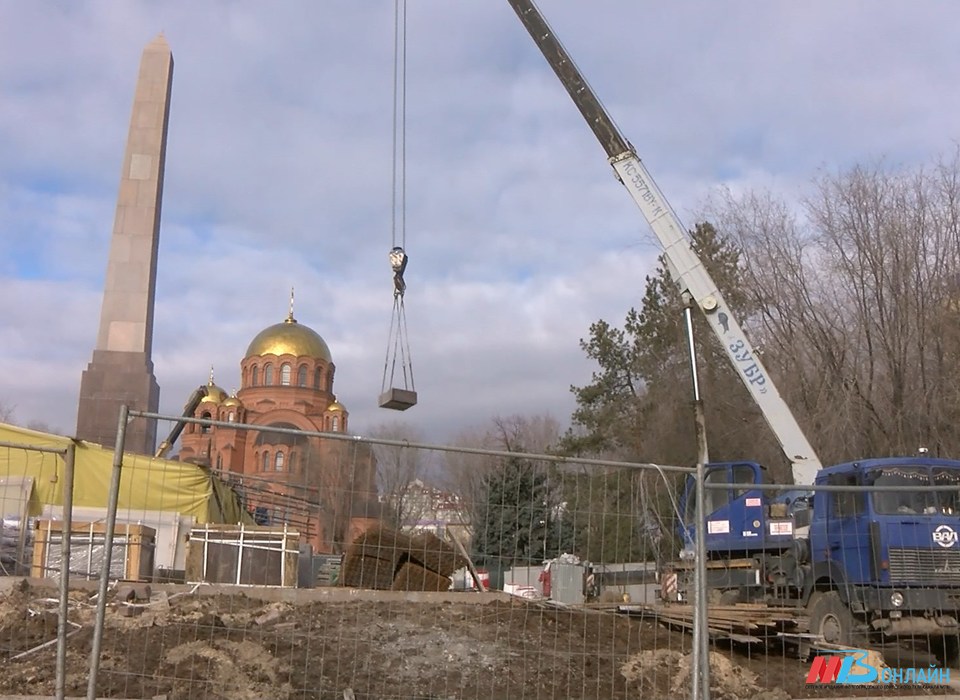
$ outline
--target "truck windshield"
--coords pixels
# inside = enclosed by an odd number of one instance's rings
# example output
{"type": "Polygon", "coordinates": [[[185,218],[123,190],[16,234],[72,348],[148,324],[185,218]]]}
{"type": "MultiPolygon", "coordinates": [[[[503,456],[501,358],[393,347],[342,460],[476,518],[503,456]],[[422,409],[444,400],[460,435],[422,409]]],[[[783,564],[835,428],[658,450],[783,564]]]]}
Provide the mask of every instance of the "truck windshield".
{"type": "Polygon", "coordinates": [[[960,470],[940,467],[932,468],[917,466],[896,466],[872,470],[867,474],[866,484],[880,487],[886,486],[900,488],[897,490],[872,492],[874,510],[880,514],[954,514],[958,512],[958,492],[956,488],[960,483],[960,470]],[[910,491],[909,487],[943,486],[943,491],[910,491]]]}
{"type": "MultiPolygon", "coordinates": [[[[704,483],[714,485],[730,484],[733,490],[732,495],[730,489],[709,488],[704,490],[704,513],[708,515],[729,504],[732,498],[738,498],[749,491],[756,483],[754,467],[747,464],[736,464],[732,466],[727,465],[714,467],[709,467],[706,473],[704,483]]],[[[689,523],[694,522],[696,509],[696,493],[693,480],[691,477],[688,481],[688,492],[685,511],[685,520],[689,523]]]]}

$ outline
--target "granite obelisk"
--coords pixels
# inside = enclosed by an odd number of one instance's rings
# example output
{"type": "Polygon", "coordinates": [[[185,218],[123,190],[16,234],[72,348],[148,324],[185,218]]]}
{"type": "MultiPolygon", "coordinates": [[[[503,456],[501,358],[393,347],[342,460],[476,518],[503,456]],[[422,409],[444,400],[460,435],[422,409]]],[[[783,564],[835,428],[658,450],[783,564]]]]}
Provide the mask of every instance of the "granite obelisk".
{"type": "MultiPolygon", "coordinates": [[[[152,343],[157,263],[166,142],[174,60],[168,44],[162,33],[146,46],[142,55],[124,156],[101,310],[99,330],[92,360],[82,374],[76,436],[111,448],[116,444],[119,410],[124,403],[134,410],[157,412],[159,404],[159,390],[152,364],[152,343]]],[[[126,429],[125,450],[152,455],[156,440],[156,422],[135,418],[126,429]]]]}

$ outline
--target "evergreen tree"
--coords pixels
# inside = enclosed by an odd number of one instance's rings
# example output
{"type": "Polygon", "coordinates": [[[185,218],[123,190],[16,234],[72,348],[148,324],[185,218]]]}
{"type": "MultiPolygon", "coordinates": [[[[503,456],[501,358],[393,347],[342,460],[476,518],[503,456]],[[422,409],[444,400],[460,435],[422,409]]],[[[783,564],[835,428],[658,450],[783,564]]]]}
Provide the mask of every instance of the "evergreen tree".
{"type": "Polygon", "coordinates": [[[502,563],[525,565],[538,565],[546,558],[555,557],[563,546],[562,506],[557,499],[557,490],[552,487],[547,468],[518,457],[511,457],[485,476],[482,485],[483,499],[479,505],[473,541],[474,554],[478,561],[498,560],[502,563]]]}
{"type": "MultiPolygon", "coordinates": [[[[564,439],[564,450],[576,454],[610,454],[627,459],[675,464],[691,464],[697,458],[691,405],[692,393],[682,297],[662,257],[653,277],[647,277],[641,308],[628,310],[622,330],[601,319],[591,325],[589,337],[580,343],[588,357],[600,365],[588,386],[570,388],[578,403],[572,417],[573,427],[564,439]]],[[[699,366],[706,407],[711,458],[754,458],[762,461],[781,458],[769,432],[758,435],[759,414],[701,313],[694,313],[694,322],[699,366]]],[[[739,249],[708,223],[699,223],[691,233],[691,244],[737,317],[744,325],[754,307],[743,278],[739,249]]]]}

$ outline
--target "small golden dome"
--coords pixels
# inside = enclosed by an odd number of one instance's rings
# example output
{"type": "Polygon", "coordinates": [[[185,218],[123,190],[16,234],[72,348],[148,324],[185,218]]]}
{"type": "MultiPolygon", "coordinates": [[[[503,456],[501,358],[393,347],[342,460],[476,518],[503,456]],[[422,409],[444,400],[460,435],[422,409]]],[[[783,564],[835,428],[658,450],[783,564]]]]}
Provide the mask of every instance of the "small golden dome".
{"type": "Polygon", "coordinates": [[[242,403],[235,395],[231,395],[223,401],[222,405],[225,407],[242,407],[242,403]]]}
{"type": "Polygon", "coordinates": [[[206,395],[202,397],[199,403],[213,404],[217,405],[227,398],[227,394],[225,390],[216,385],[214,379],[214,369],[211,365],[208,382],[206,386],[206,395]]]}
{"type": "Polygon", "coordinates": [[[249,345],[245,357],[268,355],[283,355],[287,354],[299,357],[305,356],[324,360],[328,362],[332,361],[331,353],[326,343],[321,336],[307,326],[300,324],[291,315],[283,322],[269,327],[260,332],[249,345]]]}
{"type": "Polygon", "coordinates": [[[334,401],[328,406],[327,411],[343,411],[345,410],[344,406],[337,401],[334,401]]]}
{"type": "Polygon", "coordinates": [[[213,383],[209,383],[206,388],[208,393],[200,401],[201,404],[214,404],[218,405],[226,399],[227,395],[226,391],[213,383]]]}

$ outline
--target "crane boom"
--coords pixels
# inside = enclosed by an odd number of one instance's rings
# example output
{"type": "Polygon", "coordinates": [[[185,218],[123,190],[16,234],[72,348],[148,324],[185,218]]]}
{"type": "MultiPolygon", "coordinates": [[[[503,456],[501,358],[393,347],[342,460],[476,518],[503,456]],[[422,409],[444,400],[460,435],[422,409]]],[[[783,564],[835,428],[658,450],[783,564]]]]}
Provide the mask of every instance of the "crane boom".
{"type": "Polygon", "coordinates": [[[599,141],[618,177],[640,209],[661,245],[668,269],[681,290],[688,293],[703,312],[731,362],[774,434],[791,466],[795,484],[811,485],[822,464],[738,322],[725,302],[719,290],[694,250],[682,224],[631,145],[623,136],[552,31],[532,0],[508,0],[599,141]]]}
{"type": "MultiPolygon", "coordinates": [[[[157,458],[165,458],[167,454],[182,432],[186,424],[182,420],[175,423],[167,437],[161,442],[154,455],[157,458]]],[[[201,400],[208,395],[208,385],[201,385],[191,393],[183,409],[182,416],[189,417],[193,415],[201,400]]]]}

